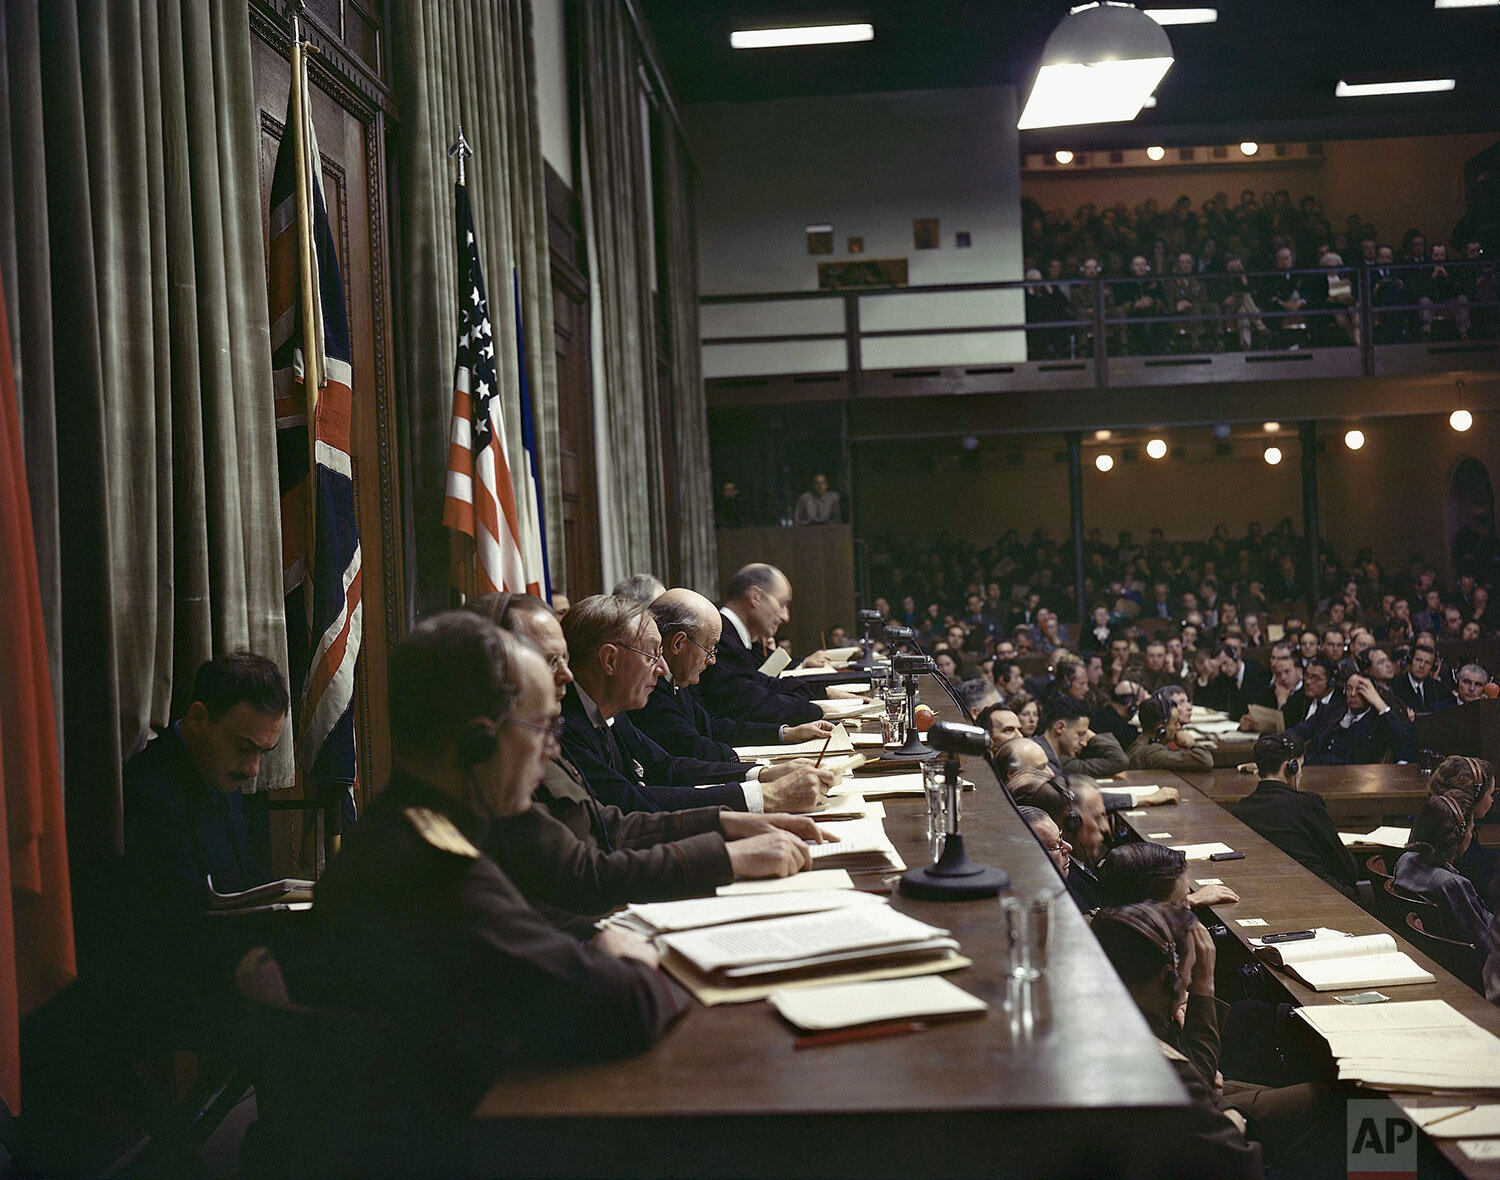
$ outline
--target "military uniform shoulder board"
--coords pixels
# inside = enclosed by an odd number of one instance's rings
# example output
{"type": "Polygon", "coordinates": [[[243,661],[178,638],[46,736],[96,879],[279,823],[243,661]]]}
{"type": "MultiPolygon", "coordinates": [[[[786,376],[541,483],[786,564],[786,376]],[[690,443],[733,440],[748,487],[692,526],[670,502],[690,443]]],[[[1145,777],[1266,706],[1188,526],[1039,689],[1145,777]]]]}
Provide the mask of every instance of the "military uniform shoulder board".
{"type": "Polygon", "coordinates": [[[462,833],[454,823],[445,816],[428,808],[408,807],[403,812],[425,842],[438,850],[454,855],[471,859],[479,858],[481,853],[462,833]]]}
{"type": "Polygon", "coordinates": [[[1184,1054],[1168,1043],[1158,1038],[1157,1043],[1160,1050],[1165,1058],[1173,1061],[1186,1062],[1190,1059],[1184,1054]]]}

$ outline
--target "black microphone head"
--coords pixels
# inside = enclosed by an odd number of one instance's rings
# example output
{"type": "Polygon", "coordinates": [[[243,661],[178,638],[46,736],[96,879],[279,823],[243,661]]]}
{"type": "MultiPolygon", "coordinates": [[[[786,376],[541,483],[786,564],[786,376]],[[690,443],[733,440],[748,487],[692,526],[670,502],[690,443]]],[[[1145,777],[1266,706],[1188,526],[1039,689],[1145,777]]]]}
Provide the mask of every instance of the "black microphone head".
{"type": "Polygon", "coordinates": [[[912,642],[915,638],[914,630],[908,626],[896,624],[887,624],[882,636],[885,642],[912,642]]]}
{"type": "Polygon", "coordinates": [[[857,611],[857,618],[860,623],[876,623],[881,621],[883,617],[878,610],[865,608],[857,611]]]}
{"type": "Polygon", "coordinates": [[[914,676],[935,671],[935,666],[931,657],[912,653],[897,653],[892,658],[892,670],[895,675],[902,676],[914,676]]]}
{"type": "Polygon", "coordinates": [[[937,721],[929,728],[925,740],[930,747],[941,752],[952,754],[981,756],[987,753],[989,748],[989,735],[978,726],[959,722],[937,721]]]}

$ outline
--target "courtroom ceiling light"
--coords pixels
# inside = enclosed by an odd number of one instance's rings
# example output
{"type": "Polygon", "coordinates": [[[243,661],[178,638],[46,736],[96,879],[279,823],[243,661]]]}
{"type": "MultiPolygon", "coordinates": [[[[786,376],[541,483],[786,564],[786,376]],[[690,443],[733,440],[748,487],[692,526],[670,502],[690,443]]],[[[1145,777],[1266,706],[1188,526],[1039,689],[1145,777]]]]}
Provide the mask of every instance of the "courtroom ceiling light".
{"type": "Polygon", "coordinates": [[[1254,141],[1246,141],[1239,144],[1239,149],[1244,156],[1254,156],[1259,150],[1259,144],[1254,141]]]}
{"type": "Polygon", "coordinates": [[[1471,412],[1465,409],[1460,409],[1452,412],[1449,417],[1449,423],[1452,429],[1459,432],[1466,432],[1473,426],[1473,417],[1471,412]]]}
{"type": "Polygon", "coordinates": [[[1107,473],[1114,467],[1114,460],[1112,456],[1106,453],[1102,453],[1096,457],[1094,462],[1097,469],[1102,473],[1107,473]]]}
{"type": "Polygon", "coordinates": [[[1063,165],[1070,164],[1074,159],[1074,152],[1064,149],[1055,152],[1054,157],[1057,163],[1063,165]]]}
{"type": "Polygon", "coordinates": [[[1264,423],[1263,428],[1266,433],[1278,433],[1281,429],[1281,423],[1276,421],[1269,421],[1264,423]]]}
{"type": "Polygon", "coordinates": [[[1344,437],[1345,444],[1348,449],[1355,450],[1361,449],[1365,443],[1365,435],[1360,429],[1352,429],[1347,431],[1344,437]]]}
{"type": "Polygon", "coordinates": [[[1191,8],[1152,8],[1144,9],[1145,14],[1160,25],[1167,26],[1215,23],[1218,18],[1217,8],[1207,7],[1193,7],[1191,8]]]}
{"type": "Polygon", "coordinates": [[[1434,8],[1439,9],[1450,9],[1488,7],[1500,6],[1500,0],[1435,0],[1434,8]]]}
{"type": "Polygon", "coordinates": [[[1094,432],[1094,438],[1099,441],[1108,441],[1112,436],[1112,432],[1107,429],[1099,429],[1094,432]]]}
{"type": "Polygon", "coordinates": [[[1151,438],[1146,445],[1146,452],[1150,458],[1159,460],[1166,456],[1168,449],[1166,441],[1160,438],[1151,438]]]}
{"type": "Polygon", "coordinates": [[[1283,454],[1280,448],[1275,446],[1267,446],[1263,453],[1263,457],[1266,463],[1273,466],[1279,464],[1282,460],[1283,454]]]}
{"type": "Polygon", "coordinates": [[[1342,79],[1336,84],[1335,97],[1359,97],[1442,92],[1455,90],[1456,80],[1452,78],[1429,78],[1404,80],[1359,82],[1352,82],[1342,79]]]}
{"type": "Polygon", "coordinates": [[[1072,8],[1053,31],[1044,48],[1038,74],[1017,127],[1022,130],[1050,127],[1134,120],[1174,60],[1171,43],[1161,25],[1131,4],[1104,0],[1072,8]]]}
{"type": "Polygon", "coordinates": [[[1146,153],[1149,159],[1153,161],[1161,161],[1165,156],[1165,149],[1161,146],[1151,146],[1146,149],[1146,153]]]}
{"type": "Polygon", "coordinates": [[[869,23],[852,23],[806,26],[737,30],[731,32],[731,46],[735,49],[747,49],[834,44],[872,41],[874,37],[873,25],[869,23]]]}

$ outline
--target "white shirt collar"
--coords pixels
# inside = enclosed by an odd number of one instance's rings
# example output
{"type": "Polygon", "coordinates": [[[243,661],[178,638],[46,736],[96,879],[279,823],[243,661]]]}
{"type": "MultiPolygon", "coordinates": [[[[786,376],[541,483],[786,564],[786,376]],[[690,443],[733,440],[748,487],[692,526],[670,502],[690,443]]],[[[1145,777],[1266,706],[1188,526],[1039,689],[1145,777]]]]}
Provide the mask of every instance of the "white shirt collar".
{"type": "Polygon", "coordinates": [[[575,680],[574,687],[582,704],[586,715],[596,728],[602,728],[606,726],[613,726],[615,718],[604,718],[598,705],[581,686],[575,680]]]}
{"type": "Polygon", "coordinates": [[[741,640],[748,649],[751,645],[751,638],[746,625],[732,609],[726,606],[721,609],[721,614],[731,623],[741,640]]]}
{"type": "Polygon", "coordinates": [[[1242,659],[1239,663],[1238,671],[1235,679],[1237,687],[1243,687],[1243,682],[1245,677],[1246,665],[1242,659]]]}

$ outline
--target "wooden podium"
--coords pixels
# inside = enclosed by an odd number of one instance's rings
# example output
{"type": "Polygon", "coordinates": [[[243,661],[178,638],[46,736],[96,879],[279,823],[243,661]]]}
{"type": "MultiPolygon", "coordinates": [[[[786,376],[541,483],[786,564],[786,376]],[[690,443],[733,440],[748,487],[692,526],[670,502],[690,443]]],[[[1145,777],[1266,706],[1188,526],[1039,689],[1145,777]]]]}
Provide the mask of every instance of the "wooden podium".
{"type": "Polygon", "coordinates": [[[717,530],[717,548],[721,583],[720,594],[733,573],[748,563],[765,562],[780,568],[790,581],[793,591],[789,623],[777,635],[791,639],[794,660],[821,647],[820,632],[842,624],[854,639],[855,590],[852,527],[841,525],[733,528],[717,530]]]}
{"type": "Polygon", "coordinates": [[[1488,760],[1493,765],[1500,765],[1500,699],[1486,699],[1419,716],[1416,720],[1415,742],[1418,749],[1431,749],[1447,755],[1465,755],[1488,760]]]}

